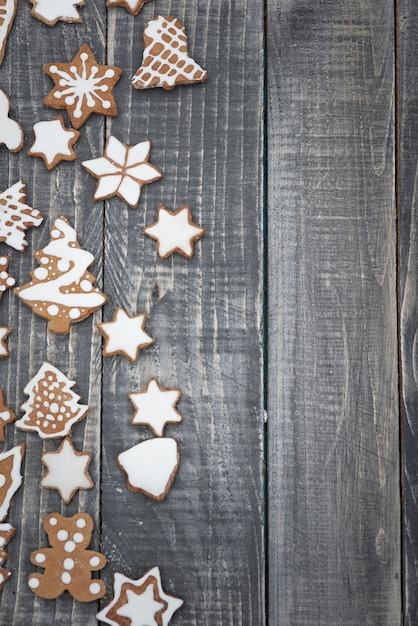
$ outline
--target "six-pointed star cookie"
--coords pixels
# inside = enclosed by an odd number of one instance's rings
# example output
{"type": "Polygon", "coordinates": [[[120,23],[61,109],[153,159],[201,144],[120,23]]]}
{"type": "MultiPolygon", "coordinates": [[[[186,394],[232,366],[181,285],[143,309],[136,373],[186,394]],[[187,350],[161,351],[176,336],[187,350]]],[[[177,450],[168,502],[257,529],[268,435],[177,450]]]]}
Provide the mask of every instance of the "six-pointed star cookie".
{"type": "Polygon", "coordinates": [[[88,45],[84,44],[70,63],[56,63],[45,65],[44,70],[54,81],[55,87],[48,93],[43,102],[47,106],[57,109],[66,109],[73,127],[79,129],[92,113],[96,113],[108,116],[115,116],[117,112],[117,106],[111,91],[123,72],[119,67],[100,65],[88,45]]]}
{"type": "Polygon", "coordinates": [[[104,609],[97,614],[97,619],[111,626],[121,626],[127,623],[125,618],[130,619],[129,626],[141,626],[145,624],[155,626],[168,626],[173,614],[183,605],[183,601],[179,598],[166,594],[162,587],[160,571],[157,565],[147,572],[139,579],[133,580],[121,573],[115,573],[113,582],[114,592],[114,598],[104,609]]]}
{"type": "Polygon", "coordinates": [[[116,310],[112,321],[97,324],[98,331],[105,337],[105,344],[103,352],[103,356],[108,356],[121,354],[128,358],[131,362],[135,362],[138,358],[140,349],[154,343],[154,339],[147,334],[144,329],[147,317],[147,313],[142,313],[131,317],[119,306],[116,310]]]}
{"type": "Polygon", "coordinates": [[[42,157],[48,170],[53,169],[61,160],[72,161],[76,159],[76,155],[72,147],[80,136],[80,132],[73,129],[67,129],[64,124],[62,116],[57,116],[53,121],[42,121],[34,124],[35,141],[26,154],[35,157],[42,157]]]}
{"type": "Polygon", "coordinates": [[[0,442],[4,441],[5,437],[5,428],[6,424],[10,423],[16,420],[16,414],[7,407],[4,400],[4,395],[3,390],[0,389],[0,442]]]}
{"type": "MultiPolygon", "coordinates": [[[[10,327],[0,326],[0,358],[6,358],[10,356],[9,352],[8,347],[5,342],[6,339],[11,332],[12,330],[10,327]]],[[[0,409],[1,411],[1,406],[0,409]]]]}
{"type": "Polygon", "coordinates": [[[174,212],[169,211],[166,207],[161,205],[158,207],[157,222],[144,228],[144,232],[153,239],[158,242],[157,247],[159,256],[164,259],[177,252],[187,258],[191,258],[194,252],[193,243],[202,237],[206,233],[204,229],[193,223],[190,208],[186,205],[174,212]]]}
{"type": "Polygon", "coordinates": [[[171,388],[167,389],[162,387],[155,378],[151,378],[148,382],[143,392],[135,392],[128,394],[129,397],[136,410],[130,422],[136,425],[147,425],[155,435],[159,437],[163,436],[164,426],[169,423],[178,423],[182,421],[182,415],[175,407],[183,392],[177,388],[171,388]]]}
{"type": "Polygon", "coordinates": [[[76,8],[78,6],[84,6],[84,0],[29,0],[33,5],[31,12],[31,15],[37,19],[50,26],[56,25],[57,21],[62,21],[74,23],[81,23],[82,19],[76,8]]]}
{"type": "Polygon", "coordinates": [[[120,6],[126,8],[132,15],[137,15],[142,8],[146,2],[149,2],[149,0],[107,0],[106,7],[116,7],[120,6]]]}
{"type": "Polygon", "coordinates": [[[103,156],[82,162],[83,167],[91,174],[97,178],[98,182],[94,196],[95,201],[102,200],[116,195],[134,209],[138,204],[142,186],[158,180],[163,176],[162,172],[148,162],[152,142],[147,140],[130,147],[121,142],[115,136],[110,136],[107,142],[103,156]]]}
{"type": "Polygon", "coordinates": [[[92,454],[79,452],[75,449],[69,437],[66,437],[56,451],[43,453],[41,457],[42,463],[48,468],[43,476],[41,482],[41,486],[50,489],[56,489],[66,505],[70,502],[77,490],[87,490],[92,488],[94,484],[87,470],[87,468],[92,458],[92,454]]]}

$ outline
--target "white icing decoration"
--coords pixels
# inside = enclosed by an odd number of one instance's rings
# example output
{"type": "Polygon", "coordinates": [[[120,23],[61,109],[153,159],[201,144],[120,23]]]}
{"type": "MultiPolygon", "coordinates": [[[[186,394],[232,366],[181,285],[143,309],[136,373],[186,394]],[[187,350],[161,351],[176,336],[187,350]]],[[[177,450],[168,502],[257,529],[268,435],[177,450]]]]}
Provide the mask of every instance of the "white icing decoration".
{"type": "MultiPolygon", "coordinates": [[[[77,490],[81,489],[85,490],[94,487],[93,483],[87,471],[87,467],[90,462],[91,455],[77,452],[70,439],[66,438],[60,447],[56,452],[47,452],[42,455],[42,463],[47,467],[47,471],[41,481],[41,486],[56,489],[59,493],[63,501],[68,504],[77,490]]],[[[59,539],[65,541],[68,537],[68,532],[62,529],[57,535],[59,539]]],[[[72,539],[77,542],[77,537],[81,533],[76,533],[72,539]]]]}
{"type": "Polygon", "coordinates": [[[119,608],[116,612],[118,615],[129,618],[131,621],[131,626],[140,626],[145,623],[148,626],[158,626],[154,615],[163,608],[164,604],[154,600],[154,592],[153,585],[150,583],[141,594],[137,594],[132,590],[128,589],[126,593],[127,602],[119,608]]]}
{"type": "Polygon", "coordinates": [[[10,488],[4,489],[6,483],[4,483],[0,491],[0,521],[3,521],[7,515],[10,506],[11,500],[13,496],[20,486],[22,482],[22,476],[20,472],[21,468],[21,464],[25,449],[24,444],[19,444],[8,451],[0,454],[0,474],[5,475],[2,467],[8,467],[10,456],[12,459],[12,467],[7,476],[7,480],[10,476],[11,481],[10,488]]]}
{"type": "Polygon", "coordinates": [[[94,196],[95,201],[116,195],[126,202],[130,207],[135,208],[139,201],[142,186],[162,178],[162,173],[148,162],[151,145],[150,141],[141,142],[131,147],[126,146],[115,137],[110,135],[105,148],[104,156],[82,162],[83,167],[91,174],[99,179],[94,196]]]}
{"type": "Polygon", "coordinates": [[[84,0],[29,0],[34,5],[30,14],[39,20],[51,26],[53,26],[58,20],[77,23],[82,21],[79,13],[75,7],[84,5],[84,0]]]}
{"type": "MultiPolygon", "coordinates": [[[[38,372],[24,389],[24,393],[30,397],[20,408],[25,412],[22,418],[16,422],[16,428],[27,431],[36,431],[42,439],[62,437],[70,433],[73,424],[81,420],[87,412],[89,407],[78,403],[81,398],[70,389],[76,384],[69,379],[59,370],[45,361],[38,372]],[[64,385],[63,390],[70,395],[71,399],[59,404],[61,411],[61,405],[66,412],[58,416],[49,410],[47,424],[43,423],[43,411],[38,411],[39,415],[34,415],[34,405],[39,397],[46,398],[42,390],[47,388],[49,390],[48,399],[53,401],[49,403],[49,407],[56,408],[55,395],[59,390],[60,383],[64,385]],[[50,424],[56,427],[55,432],[51,433],[43,429],[50,424]],[[52,380],[55,376],[56,381],[52,380]]],[[[48,408],[45,404],[48,400],[44,399],[44,409],[48,408]]]]}
{"type": "Polygon", "coordinates": [[[36,554],[35,559],[37,563],[41,563],[45,562],[46,558],[45,554],[41,553],[37,553],[39,554],[36,554]]]}
{"type": "Polygon", "coordinates": [[[48,169],[52,169],[62,160],[75,160],[75,155],[71,147],[75,139],[79,137],[80,133],[73,129],[69,129],[65,128],[62,118],[60,117],[51,121],[42,121],[34,124],[35,141],[28,151],[29,156],[38,156],[42,157],[48,169]]]}
{"type": "Polygon", "coordinates": [[[179,464],[177,442],[171,438],[153,438],[142,442],[130,448],[118,455],[118,463],[126,474],[130,486],[135,490],[139,490],[156,499],[162,499],[168,489],[179,464]]]}
{"type": "Polygon", "coordinates": [[[90,562],[89,560],[90,566],[95,567],[100,564],[100,558],[97,556],[90,558],[90,562]]]}
{"type": "Polygon", "coordinates": [[[69,313],[69,317],[74,320],[79,318],[81,314],[80,310],[76,308],[72,308],[74,309],[70,309],[69,313]]]}
{"type": "MultiPolygon", "coordinates": [[[[67,531],[62,529],[57,534],[57,538],[61,541],[66,541],[68,538],[68,533],[67,531]]],[[[68,472],[68,467],[67,470],[68,472]]]]}
{"type": "Polygon", "coordinates": [[[5,52],[7,39],[9,32],[12,26],[17,6],[17,0],[2,0],[1,5],[0,37],[0,66],[3,60],[5,52]]]}
{"type": "Polygon", "coordinates": [[[186,206],[173,213],[161,205],[158,209],[158,215],[156,223],[146,227],[144,231],[147,235],[158,241],[158,252],[160,257],[165,258],[174,252],[177,251],[189,258],[193,255],[193,241],[203,236],[206,230],[191,222],[191,217],[190,208],[186,206]]]}
{"type": "MultiPolygon", "coordinates": [[[[4,144],[10,152],[17,152],[22,148],[24,139],[23,131],[21,125],[9,117],[9,111],[10,105],[9,100],[5,92],[0,89],[0,145],[4,144]]],[[[2,12],[3,6],[0,9],[0,19],[4,18],[2,12]]],[[[1,32],[1,24],[0,26],[0,34],[1,32]]]]}
{"type": "Polygon", "coordinates": [[[75,561],[74,560],[70,558],[65,558],[63,564],[64,569],[68,570],[72,570],[73,569],[75,565],[75,561]]]}
{"type": "Polygon", "coordinates": [[[90,593],[94,594],[98,594],[101,590],[101,588],[99,584],[97,583],[91,583],[89,587],[89,589],[90,593]]]}
{"type": "Polygon", "coordinates": [[[76,549],[76,544],[72,541],[70,540],[65,543],[64,548],[65,552],[71,553],[72,552],[76,549]]]}
{"type": "Polygon", "coordinates": [[[70,584],[72,580],[72,579],[71,575],[67,572],[63,572],[61,576],[61,581],[65,584],[70,584]]]}
{"type": "Polygon", "coordinates": [[[49,315],[54,316],[58,315],[59,311],[59,307],[57,305],[53,304],[52,304],[48,306],[47,309],[49,315]]]}
{"type": "Polygon", "coordinates": [[[103,356],[110,356],[114,354],[122,354],[133,362],[137,360],[140,348],[152,344],[154,340],[143,330],[146,318],[146,314],[142,313],[132,317],[128,316],[124,309],[118,308],[112,321],[98,324],[97,327],[106,340],[103,356]]]}
{"type": "Polygon", "coordinates": [[[5,485],[6,481],[6,477],[4,476],[5,475],[0,473],[0,488],[1,488],[5,485]]]}
{"type": "Polygon", "coordinates": [[[81,518],[76,521],[76,526],[79,528],[85,528],[86,524],[87,524],[85,519],[81,518]]]}
{"type": "Polygon", "coordinates": [[[52,526],[56,526],[57,524],[57,519],[55,517],[51,517],[49,520],[49,524],[52,526]]]}
{"type": "Polygon", "coordinates": [[[29,228],[39,226],[43,220],[43,216],[38,210],[33,208],[26,204],[26,198],[25,194],[26,186],[22,181],[19,181],[0,194],[0,242],[4,241],[9,246],[19,251],[24,251],[27,244],[25,237],[25,231],[29,228]]]}
{"type": "Polygon", "coordinates": [[[39,267],[34,270],[34,274],[36,278],[40,280],[44,280],[48,276],[48,272],[46,268],[40,267],[39,267]]]}
{"type": "Polygon", "coordinates": [[[165,389],[159,385],[155,378],[149,380],[145,389],[143,392],[134,392],[129,394],[129,397],[136,410],[132,420],[132,424],[148,425],[154,434],[158,436],[162,436],[166,423],[177,423],[182,421],[182,415],[174,408],[182,393],[176,389],[165,389]]]}
{"type": "Polygon", "coordinates": [[[81,281],[80,286],[84,292],[90,292],[92,288],[92,284],[88,281],[87,280],[83,280],[84,281],[81,281]]]}
{"type": "Polygon", "coordinates": [[[144,48],[142,64],[132,79],[132,86],[138,89],[144,89],[156,87],[162,87],[170,90],[178,84],[191,84],[204,81],[207,77],[207,72],[190,57],[187,48],[188,44],[184,26],[177,18],[170,16],[157,16],[145,25],[144,35],[152,40],[144,48]],[[166,72],[162,72],[161,68],[168,68],[166,72]],[[156,53],[156,46],[160,48],[156,53]],[[185,71],[186,67],[189,71],[185,71]]]}
{"type": "MultiPolygon", "coordinates": [[[[111,626],[119,626],[119,622],[114,621],[109,615],[115,605],[118,604],[125,585],[133,586],[140,588],[152,578],[156,580],[158,593],[158,597],[168,605],[161,615],[161,622],[162,626],[168,626],[173,614],[184,604],[181,599],[166,594],[162,587],[160,572],[158,567],[154,567],[137,580],[132,580],[123,574],[116,572],[114,576],[114,599],[96,615],[97,619],[111,626]]],[[[141,618],[142,616],[138,613],[129,618],[133,620],[130,626],[142,626],[149,623],[141,618]]],[[[147,593],[150,603],[144,603],[144,609],[149,611],[148,607],[155,602],[154,597],[147,593]]],[[[122,605],[117,611],[121,616],[120,610],[128,606],[131,601],[136,599],[128,597],[128,602],[122,605]]],[[[145,594],[134,594],[139,598],[145,594]]],[[[149,626],[154,626],[151,621],[149,626]]],[[[149,587],[147,585],[145,592],[149,587]]]]}
{"type": "Polygon", "coordinates": [[[40,581],[36,578],[30,578],[28,582],[30,588],[35,589],[39,587],[40,583],[40,581]]]}

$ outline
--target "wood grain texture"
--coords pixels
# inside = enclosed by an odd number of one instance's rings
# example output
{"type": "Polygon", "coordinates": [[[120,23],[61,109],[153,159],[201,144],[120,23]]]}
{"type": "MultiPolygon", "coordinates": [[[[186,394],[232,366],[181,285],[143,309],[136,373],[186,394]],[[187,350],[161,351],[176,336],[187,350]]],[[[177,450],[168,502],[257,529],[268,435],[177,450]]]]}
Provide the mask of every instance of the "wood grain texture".
{"type": "Polygon", "coordinates": [[[396,215],[394,197],[394,9],[393,1],[268,1],[269,177],[269,400],[270,622],[271,626],[401,625],[400,558],[400,520],[396,288],[396,215]]]}
{"type": "Polygon", "coordinates": [[[417,415],[418,405],[418,385],[416,376],[418,307],[417,290],[418,258],[417,207],[417,168],[418,164],[416,146],[418,134],[417,95],[416,81],[418,77],[416,60],[418,53],[418,44],[413,33],[418,17],[418,8],[414,2],[403,0],[399,4],[399,75],[400,97],[399,101],[400,123],[399,128],[400,150],[399,173],[400,209],[400,272],[402,383],[404,486],[404,540],[405,562],[405,624],[412,626],[416,622],[418,611],[418,514],[417,497],[418,465],[417,461],[418,429],[417,415]]]}
{"type": "Polygon", "coordinates": [[[264,619],[262,337],[262,236],[263,4],[242,0],[233,3],[165,1],[158,4],[158,14],[176,16],[185,24],[192,56],[209,72],[206,84],[177,88],[170,92],[157,89],[142,92],[129,89],[129,79],[141,64],[143,24],[155,15],[154,3],[146,4],[136,20],[124,10],[109,10],[108,25],[109,61],[123,68],[124,76],[115,92],[124,103],[119,116],[106,126],[108,131],[129,145],[148,139],[153,140],[150,162],[163,170],[165,179],[145,187],[138,209],[132,211],[116,198],[106,202],[104,288],[112,297],[105,309],[105,319],[110,319],[117,304],[131,313],[148,312],[147,329],[157,342],[141,352],[138,363],[132,365],[122,356],[103,359],[103,462],[102,495],[103,549],[111,561],[105,573],[107,584],[114,569],[136,578],[153,565],[160,565],[165,588],[186,601],[172,621],[173,625],[263,625],[264,619]],[[181,467],[168,496],[161,504],[126,489],[125,478],[114,460],[119,452],[151,436],[147,428],[130,425],[133,409],[127,393],[141,390],[153,375],[166,387],[179,387],[184,391],[179,407],[185,422],[167,427],[165,432],[179,441],[181,467]],[[195,254],[190,261],[176,254],[163,261],[157,255],[155,242],[143,235],[143,227],[154,222],[159,202],[172,210],[189,203],[194,221],[207,229],[207,235],[195,245],[195,254]]]}

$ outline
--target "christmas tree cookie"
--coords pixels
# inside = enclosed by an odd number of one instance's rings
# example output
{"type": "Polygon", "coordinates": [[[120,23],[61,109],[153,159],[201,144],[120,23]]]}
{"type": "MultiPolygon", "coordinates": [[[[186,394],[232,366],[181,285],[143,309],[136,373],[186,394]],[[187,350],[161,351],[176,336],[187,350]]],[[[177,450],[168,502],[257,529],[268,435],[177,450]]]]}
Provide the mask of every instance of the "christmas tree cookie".
{"type": "Polygon", "coordinates": [[[0,243],[4,242],[14,249],[23,252],[28,244],[25,238],[25,231],[30,228],[39,226],[43,220],[43,216],[38,210],[33,208],[26,204],[25,183],[20,180],[9,188],[0,193],[0,243]]]}

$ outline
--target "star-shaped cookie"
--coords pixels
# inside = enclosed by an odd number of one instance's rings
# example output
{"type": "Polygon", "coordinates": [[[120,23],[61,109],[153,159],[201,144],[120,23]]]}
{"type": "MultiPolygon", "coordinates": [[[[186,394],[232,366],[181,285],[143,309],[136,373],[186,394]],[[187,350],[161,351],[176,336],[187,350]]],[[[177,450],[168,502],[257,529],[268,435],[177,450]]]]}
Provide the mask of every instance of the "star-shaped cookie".
{"type": "Polygon", "coordinates": [[[78,6],[84,6],[85,2],[84,0],[29,0],[33,5],[31,12],[31,15],[42,22],[50,26],[54,26],[58,21],[62,21],[74,23],[81,23],[82,19],[76,8],[78,6]]]}
{"type": "Polygon", "coordinates": [[[156,436],[162,437],[165,425],[169,423],[180,423],[183,419],[181,414],[175,407],[183,392],[177,388],[163,388],[155,378],[151,378],[148,382],[143,392],[135,392],[127,394],[136,410],[130,422],[135,425],[147,425],[156,436]]]}
{"type": "Polygon", "coordinates": [[[68,504],[78,490],[87,490],[92,488],[94,484],[87,470],[93,454],[79,452],[75,449],[69,437],[66,437],[62,442],[59,448],[53,452],[44,452],[41,457],[42,463],[46,466],[47,470],[42,477],[41,484],[44,488],[53,489],[58,491],[64,503],[68,504]]]}
{"type": "Polygon", "coordinates": [[[116,7],[120,6],[126,8],[132,15],[137,15],[144,5],[146,3],[150,0],[107,0],[106,7],[116,7]]]}
{"type": "Polygon", "coordinates": [[[44,71],[54,80],[55,86],[43,100],[44,105],[57,109],[66,109],[74,128],[79,129],[93,112],[108,116],[117,116],[117,106],[112,93],[113,88],[122,74],[122,70],[117,67],[99,64],[89,46],[84,44],[70,63],[53,63],[44,66],[44,71]]]}
{"type": "Polygon", "coordinates": [[[144,331],[147,316],[146,312],[130,317],[120,306],[116,310],[112,321],[97,324],[98,329],[105,339],[105,344],[103,352],[104,357],[118,354],[122,354],[132,362],[138,361],[139,353],[141,348],[151,345],[155,340],[144,331]]]}
{"type": "Polygon", "coordinates": [[[173,615],[183,604],[183,600],[167,594],[163,590],[159,568],[157,566],[147,572],[139,579],[133,580],[121,573],[115,573],[113,582],[114,592],[114,598],[106,607],[97,614],[97,619],[111,626],[125,626],[128,622],[130,626],[142,626],[146,624],[150,626],[168,626],[173,615]]]}
{"type": "Polygon", "coordinates": [[[193,223],[190,208],[186,204],[173,213],[161,204],[158,208],[157,218],[156,222],[144,228],[145,234],[157,241],[157,250],[160,257],[164,259],[176,252],[189,259],[194,255],[193,243],[202,237],[205,233],[205,229],[193,223]]]}
{"type": "Polygon", "coordinates": [[[48,170],[52,170],[61,160],[72,161],[76,159],[76,155],[73,149],[73,144],[77,141],[80,136],[80,132],[73,129],[69,129],[64,126],[63,117],[57,116],[53,121],[42,121],[34,124],[35,141],[27,152],[28,155],[42,158],[48,170]]]}
{"type": "Polygon", "coordinates": [[[6,339],[12,331],[13,330],[9,327],[0,326],[0,358],[6,358],[10,356],[10,353],[8,347],[5,342],[6,339]]]}
{"type": "Polygon", "coordinates": [[[148,162],[151,146],[151,141],[147,140],[130,147],[121,142],[115,136],[110,136],[107,142],[103,156],[82,162],[82,166],[92,175],[98,179],[94,196],[94,200],[102,200],[116,195],[132,208],[136,208],[139,202],[142,186],[156,181],[163,177],[163,173],[148,162]]]}
{"type": "Polygon", "coordinates": [[[0,442],[3,442],[5,439],[5,428],[6,424],[16,421],[16,414],[7,407],[4,400],[4,392],[0,388],[0,442]]]}

